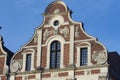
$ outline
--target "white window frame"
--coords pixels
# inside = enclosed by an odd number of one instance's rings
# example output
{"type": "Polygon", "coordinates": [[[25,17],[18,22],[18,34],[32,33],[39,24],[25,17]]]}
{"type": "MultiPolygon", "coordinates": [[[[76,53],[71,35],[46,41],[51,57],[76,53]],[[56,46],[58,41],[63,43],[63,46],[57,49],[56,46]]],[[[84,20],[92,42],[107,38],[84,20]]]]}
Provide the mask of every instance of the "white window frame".
{"type": "Polygon", "coordinates": [[[80,60],[81,53],[80,55],[81,51],[81,48],[87,48],[88,50],[88,59],[87,57],[88,61],[88,62],[86,66],[91,65],[91,44],[88,42],[83,42],[79,44],[79,46],[77,46],[77,62],[76,67],[79,67],[83,65],[80,65],[80,62],[81,58],[80,60]],[[80,46],[82,44],[87,44],[84,46],[80,46]]]}
{"type": "Polygon", "coordinates": [[[46,41],[47,51],[47,60],[46,69],[50,69],[50,53],[51,43],[54,41],[59,41],[61,45],[61,49],[60,58],[60,68],[64,68],[63,61],[64,57],[63,53],[64,55],[64,45],[65,41],[63,37],[59,35],[55,35],[51,37],[46,41]]]}
{"type": "Polygon", "coordinates": [[[35,55],[34,57],[35,53],[35,50],[33,49],[26,49],[28,50],[24,50],[26,51],[22,53],[23,55],[23,64],[21,72],[22,70],[23,72],[26,71],[26,56],[29,54],[31,54],[31,67],[30,71],[36,70],[34,68],[34,59],[35,55]],[[27,51],[28,51],[28,52],[27,53],[27,51]]]}

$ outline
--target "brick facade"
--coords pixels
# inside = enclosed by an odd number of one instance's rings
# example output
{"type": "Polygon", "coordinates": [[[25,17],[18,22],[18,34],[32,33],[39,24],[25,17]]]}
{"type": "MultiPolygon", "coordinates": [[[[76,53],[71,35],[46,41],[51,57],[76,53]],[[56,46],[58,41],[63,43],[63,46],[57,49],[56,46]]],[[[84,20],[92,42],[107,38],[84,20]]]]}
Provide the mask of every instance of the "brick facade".
{"type": "MultiPolygon", "coordinates": [[[[108,77],[109,69],[109,65],[107,60],[108,58],[108,54],[107,50],[104,45],[95,38],[86,33],[83,28],[84,27],[81,22],[77,22],[73,21],[71,17],[71,13],[68,8],[66,4],[61,1],[57,0],[48,5],[48,6],[45,11],[43,24],[37,28],[36,29],[34,35],[28,43],[21,48],[21,50],[14,54],[14,55],[11,60],[10,66],[8,66],[10,70],[10,73],[9,70],[7,76],[3,74],[3,69],[5,64],[0,64],[0,68],[2,68],[0,72],[2,80],[6,80],[6,78],[10,78],[10,80],[29,80],[27,79],[34,80],[102,80],[106,80],[108,77]],[[56,50],[52,52],[51,50],[52,50],[51,45],[53,41],[57,41],[61,44],[53,47],[57,47],[56,49],[60,48],[58,52],[56,50]],[[84,54],[85,52],[84,50],[83,55],[82,54],[82,50],[81,52],[82,47],[87,49],[87,54],[84,54]],[[26,62],[27,62],[27,55],[30,54],[28,61],[32,62],[27,66],[26,62]],[[85,60],[86,61],[86,65],[81,65],[82,60],[84,64],[85,60]],[[27,67],[29,68],[30,66],[30,70],[26,70],[27,67]],[[51,68],[54,64],[55,68],[51,68]],[[88,57],[84,58],[82,58],[86,56],[88,57]],[[55,52],[54,53],[54,54],[51,53],[55,52]],[[59,66],[59,67],[55,67],[57,66],[59,66]],[[49,61],[52,60],[54,61],[49,61]]],[[[5,58],[8,58],[5,56],[1,56],[4,55],[0,53],[0,63],[5,63],[5,58]]]]}

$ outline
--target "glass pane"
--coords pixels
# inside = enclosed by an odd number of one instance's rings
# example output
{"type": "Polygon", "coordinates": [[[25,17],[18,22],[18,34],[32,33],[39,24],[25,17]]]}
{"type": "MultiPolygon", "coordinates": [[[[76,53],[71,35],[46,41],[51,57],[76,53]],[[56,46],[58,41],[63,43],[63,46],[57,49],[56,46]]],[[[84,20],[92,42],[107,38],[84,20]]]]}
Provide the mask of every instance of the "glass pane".
{"type": "Polygon", "coordinates": [[[60,43],[58,41],[57,46],[57,50],[60,50],[60,43]]]}
{"type": "Polygon", "coordinates": [[[55,43],[52,43],[52,51],[55,50],[56,46],[55,48],[55,43]]]}
{"type": "Polygon", "coordinates": [[[83,65],[87,65],[88,59],[88,52],[87,48],[81,48],[81,58],[80,62],[81,60],[80,64],[83,65]]]}
{"type": "Polygon", "coordinates": [[[26,59],[26,71],[30,71],[31,67],[31,54],[27,54],[26,59]]]}
{"type": "Polygon", "coordinates": [[[51,51],[50,58],[50,68],[59,68],[60,66],[60,43],[58,41],[54,41],[51,45],[51,49],[50,53],[51,51]]]}

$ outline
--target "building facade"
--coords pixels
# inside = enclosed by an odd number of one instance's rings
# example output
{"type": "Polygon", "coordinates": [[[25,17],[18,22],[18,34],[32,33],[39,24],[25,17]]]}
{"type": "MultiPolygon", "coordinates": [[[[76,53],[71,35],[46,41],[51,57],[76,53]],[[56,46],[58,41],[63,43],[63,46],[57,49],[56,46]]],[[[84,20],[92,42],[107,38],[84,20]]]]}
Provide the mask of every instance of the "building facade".
{"type": "Polygon", "coordinates": [[[10,69],[7,74],[8,76],[5,75],[7,79],[3,79],[6,80],[56,80],[118,80],[116,79],[115,79],[109,75],[109,69],[108,54],[107,50],[103,44],[99,42],[96,38],[91,36],[84,31],[82,23],[80,22],[73,21],[70,15],[71,15],[71,11],[70,10],[65,3],[59,0],[58,0],[49,4],[44,13],[44,19],[42,25],[36,28],[34,35],[31,40],[22,47],[21,50],[14,54],[14,55],[11,60],[10,65],[9,67],[8,65],[8,70],[10,69]]]}
{"type": "Polygon", "coordinates": [[[3,38],[0,36],[0,80],[7,80],[9,76],[8,74],[9,74],[10,61],[13,55],[13,53],[4,46],[3,38]]]}

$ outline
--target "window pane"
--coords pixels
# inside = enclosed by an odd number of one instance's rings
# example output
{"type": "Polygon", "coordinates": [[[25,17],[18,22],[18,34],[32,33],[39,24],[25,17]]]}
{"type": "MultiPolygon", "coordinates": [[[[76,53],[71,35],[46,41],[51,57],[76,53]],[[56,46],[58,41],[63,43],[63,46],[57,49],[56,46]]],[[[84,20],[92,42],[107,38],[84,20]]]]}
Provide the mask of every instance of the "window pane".
{"type": "Polygon", "coordinates": [[[87,65],[88,61],[88,49],[86,48],[81,48],[81,57],[80,64],[83,65],[87,65]]]}
{"type": "Polygon", "coordinates": [[[53,41],[51,45],[50,58],[50,68],[59,68],[60,66],[60,48],[61,50],[60,43],[58,41],[54,41],[54,43],[53,41]]]}
{"type": "Polygon", "coordinates": [[[53,43],[51,47],[52,47],[52,51],[56,50],[55,49],[55,43],[53,43]]]}
{"type": "Polygon", "coordinates": [[[26,71],[30,71],[31,67],[31,54],[27,54],[26,59],[26,71]]]}
{"type": "Polygon", "coordinates": [[[60,50],[60,43],[57,43],[57,50],[60,50]]]}

